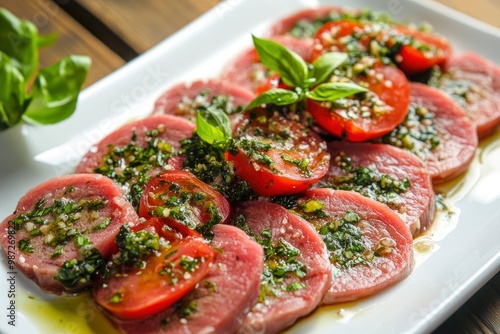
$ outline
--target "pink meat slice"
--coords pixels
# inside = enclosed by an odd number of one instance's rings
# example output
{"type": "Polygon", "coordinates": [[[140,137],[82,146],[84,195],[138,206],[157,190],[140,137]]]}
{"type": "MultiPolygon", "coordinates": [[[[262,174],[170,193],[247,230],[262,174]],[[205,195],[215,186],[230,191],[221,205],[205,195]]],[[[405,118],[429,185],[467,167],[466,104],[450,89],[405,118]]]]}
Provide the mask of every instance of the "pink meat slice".
{"type": "Polygon", "coordinates": [[[56,201],[62,203],[62,207],[67,208],[71,205],[81,204],[84,209],[75,213],[69,213],[65,209],[62,214],[53,214],[47,213],[29,217],[22,222],[19,229],[14,235],[16,249],[15,264],[25,275],[36,282],[44,291],[59,294],[65,291],[75,292],[87,286],[92,282],[82,282],[73,287],[64,287],[60,281],[54,279],[60,269],[63,262],[74,259],[81,260],[82,255],[73,238],[68,238],[68,243],[52,246],[46,243],[49,234],[57,235],[57,224],[64,223],[68,226],[67,230],[74,229],[86,237],[105,259],[109,258],[114,248],[114,239],[122,225],[126,223],[137,224],[139,219],[132,206],[128,203],[115,183],[108,178],[101,175],[85,174],[76,174],[56,178],[45,182],[30,190],[20,199],[13,214],[4,219],[0,225],[1,239],[2,245],[7,255],[9,250],[9,233],[13,233],[13,221],[23,215],[29,215],[38,204],[42,203],[41,208],[47,208],[53,206],[56,201]],[[33,252],[24,252],[20,250],[19,244],[20,240],[30,240],[33,252]],[[95,207],[84,207],[84,202],[104,203],[95,207]],[[30,232],[38,228],[41,230],[48,229],[34,236],[30,236],[30,232]],[[57,248],[62,248],[62,252],[58,257],[51,256],[57,248]],[[60,222],[51,225],[56,219],[60,222]]]}
{"type": "MultiPolygon", "coordinates": [[[[84,156],[82,160],[76,169],[75,173],[93,173],[95,169],[103,164],[103,159],[110,151],[113,147],[123,147],[128,145],[131,141],[133,135],[136,134],[136,145],[140,147],[145,147],[149,144],[146,140],[146,132],[157,129],[160,133],[159,137],[172,146],[174,151],[180,148],[180,140],[191,137],[195,128],[194,124],[182,118],[170,115],[154,115],[134,122],[128,123],[104,138],[84,156]]],[[[169,163],[173,169],[179,169],[181,166],[181,160],[174,158],[170,158],[169,163]]]]}
{"type": "Polygon", "coordinates": [[[341,7],[333,6],[321,6],[316,8],[310,8],[298,11],[291,14],[279,20],[270,27],[269,32],[269,36],[284,35],[288,34],[297,22],[302,21],[311,22],[319,19],[323,19],[327,17],[331,13],[341,13],[347,10],[341,7]]]}
{"type": "MultiPolygon", "coordinates": [[[[332,264],[332,276],[330,288],[323,298],[323,304],[331,304],[355,300],[372,295],[389,287],[409,276],[413,267],[413,254],[412,237],[401,218],[385,205],[365,197],[355,192],[327,189],[314,189],[306,192],[303,201],[316,200],[324,205],[323,210],[333,219],[342,219],[348,211],[355,212],[361,220],[355,224],[360,228],[365,249],[375,253],[381,245],[391,245],[383,252],[379,251],[369,264],[361,263],[345,268],[332,264]]],[[[330,220],[324,218],[323,222],[312,222],[318,229],[330,220]]]]}
{"type": "Polygon", "coordinates": [[[447,63],[445,67],[445,75],[438,84],[440,89],[452,94],[458,85],[466,91],[466,100],[460,99],[466,112],[476,126],[479,139],[491,134],[500,124],[500,66],[474,53],[468,52],[459,55],[453,55],[447,63]]]}
{"type": "MultiPolygon", "coordinates": [[[[206,107],[211,105],[211,99],[217,96],[221,96],[228,99],[227,111],[231,111],[238,110],[238,108],[243,109],[256,97],[254,93],[244,88],[226,81],[213,79],[207,80],[199,80],[188,83],[181,83],[172,87],[163,94],[155,103],[153,114],[169,114],[185,118],[195,123],[196,111],[197,106],[206,107]],[[206,97],[200,97],[201,92],[207,94],[206,97]]],[[[232,114],[229,118],[238,118],[239,114],[232,114]]]]}
{"type": "MultiPolygon", "coordinates": [[[[265,83],[270,74],[266,67],[259,62],[258,56],[254,48],[251,48],[241,53],[226,65],[225,66],[221,74],[222,79],[246,88],[247,89],[254,92],[265,83]]],[[[289,36],[276,36],[271,38],[273,40],[281,44],[300,55],[305,61],[310,61],[310,54],[312,46],[312,40],[302,40],[289,36]]]]}
{"type": "Polygon", "coordinates": [[[265,229],[270,231],[275,246],[281,238],[300,251],[300,255],[296,258],[307,267],[307,275],[303,278],[298,279],[295,275],[286,277],[284,282],[287,287],[293,282],[301,282],[306,287],[293,291],[284,291],[274,297],[268,295],[263,301],[254,306],[248,315],[238,333],[276,333],[290,326],[300,317],[308,314],[314,310],[320,302],[329,284],[331,275],[329,261],[324,243],[311,224],[291,213],[280,205],[263,201],[253,201],[239,204],[236,210],[235,217],[241,216],[245,217],[245,222],[251,232],[260,237],[265,229]]]}
{"type": "Polygon", "coordinates": [[[352,143],[339,141],[328,143],[328,149],[332,158],[329,171],[325,177],[318,182],[318,187],[328,187],[333,179],[351,174],[341,166],[339,157],[344,154],[351,159],[352,168],[365,167],[389,176],[397,181],[401,182],[408,177],[410,185],[406,191],[400,193],[398,197],[387,204],[403,219],[413,236],[424,231],[430,226],[434,218],[435,206],[433,186],[431,178],[423,162],[412,153],[389,145],[365,143],[352,143]]]}
{"type": "Polygon", "coordinates": [[[191,316],[183,318],[176,314],[173,308],[142,321],[117,323],[123,332],[132,334],[181,333],[196,334],[200,333],[215,334],[234,333],[241,324],[247,313],[256,302],[259,294],[260,279],[263,269],[263,252],[262,247],[250,238],[242,231],[234,226],[226,225],[217,225],[213,228],[214,236],[211,245],[220,250],[208,274],[187,297],[187,301],[194,301],[196,305],[196,310],[191,316]],[[164,320],[169,317],[169,322],[164,320]]]}
{"type": "Polygon", "coordinates": [[[410,84],[411,94],[410,103],[415,106],[423,107],[429,112],[434,115],[434,122],[439,138],[440,142],[435,149],[431,150],[429,154],[421,156],[432,179],[434,184],[438,184],[452,179],[465,171],[473,159],[478,145],[478,141],[475,127],[462,109],[447,95],[435,88],[423,84],[415,83],[410,84]]]}

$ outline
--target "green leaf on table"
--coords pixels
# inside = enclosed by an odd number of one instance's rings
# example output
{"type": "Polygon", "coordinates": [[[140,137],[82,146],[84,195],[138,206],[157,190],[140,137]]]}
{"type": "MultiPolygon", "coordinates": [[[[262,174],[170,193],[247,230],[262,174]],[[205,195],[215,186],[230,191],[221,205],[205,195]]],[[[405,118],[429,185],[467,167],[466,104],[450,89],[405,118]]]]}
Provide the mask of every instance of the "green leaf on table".
{"type": "Polygon", "coordinates": [[[224,142],[231,138],[232,132],[229,118],[226,113],[225,113],[219,109],[208,108],[208,109],[202,111],[198,111],[196,115],[196,132],[201,139],[210,144],[212,144],[215,142],[224,142]]]}
{"type": "Polygon", "coordinates": [[[254,45],[260,59],[260,62],[269,69],[278,73],[281,77],[284,83],[290,86],[298,87],[302,87],[308,76],[308,65],[299,55],[276,42],[270,40],[262,39],[252,36],[254,45]]]}
{"type": "Polygon", "coordinates": [[[6,54],[0,51],[0,81],[1,85],[0,94],[0,130],[3,130],[17,124],[21,119],[24,110],[24,106],[26,99],[26,83],[21,73],[6,54]]]}
{"type": "Polygon", "coordinates": [[[316,85],[320,84],[326,81],[330,77],[334,70],[344,63],[348,59],[348,55],[346,53],[334,52],[330,52],[324,54],[319,57],[313,62],[313,66],[312,77],[316,79],[314,83],[316,85]]]}
{"type": "Polygon", "coordinates": [[[39,35],[38,38],[38,48],[45,48],[51,46],[55,43],[59,36],[59,34],[55,32],[53,33],[52,33],[44,35],[39,35]]]}
{"type": "Polygon", "coordinates": [[[301,100],[301,96],[295,92],[288,90],[279,88],[275,88],[264,92],[255,98],[246,108],[246,110],[252,109],[260,106],[266,104],[273,104],[282,106],[283,105],[288,105],[297,102],[301,100]]]}
{"type": "Polygon", "coordinates": [[[363,92],[367,92],[368,89],[357,84],[352,82],[329,82],[327,83],[323,83],[316,87],[311,91],[306,92],[306,96],[311,99],[317,101],[323,102],[324,101],[328,101],[332,102],[338,99],[351,96],[363,92]]]}
{"type": "Polygon", "coordinates": [[[52,124],[63,120],[71,116],[75,109],[79,93],[85,80],[91,64],[90,58],[86,56],[80,56],[74,55],[65,58],[53,65],[49,67],[41,69],[36,78],[31,94],[31,101],[26,110],[23,116],[23,120],[29,123],[36,124],[52,124]]]}
{"type": "Polygon", "coordinates": [[[27,81],[34,75],[38,65],[38,31],[35,25],[28,21],[20,19],[4,8],[0,8],[0,50],[6,54],[11,60],[13,64],[20,72],[27,81]]]}

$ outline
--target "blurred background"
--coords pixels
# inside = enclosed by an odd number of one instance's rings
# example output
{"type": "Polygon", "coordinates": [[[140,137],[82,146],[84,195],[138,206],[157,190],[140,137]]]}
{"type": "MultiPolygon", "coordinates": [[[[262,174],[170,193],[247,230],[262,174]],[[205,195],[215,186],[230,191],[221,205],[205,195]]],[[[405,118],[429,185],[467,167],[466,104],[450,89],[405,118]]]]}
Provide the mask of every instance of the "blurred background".
{"type": "MultiPolygon", "coordinates": [[[[219,0],[47,0],[0,0],[0,7],[5,7],[17,16],[34,22],[42,34],[58,32],[59,38],[54,46],[41,52],[40,62],[43,67],[49,65],[69,54],[84,54],[90,56],[93,61],[92,67],[86,83],[87,86],[102,78],[141,54],[189,23],[219,3],[219,0]]],[[[500,333],[500,274],[497,274],[462,307],[434,333],[500,333]]],[[[439,0],[437,1],[499,28],[500,28],[500,0],[478,0],[470,1],[448,0],[439,0]]],[[[225,0],[236,6],[239,0],[225,0]]]]}

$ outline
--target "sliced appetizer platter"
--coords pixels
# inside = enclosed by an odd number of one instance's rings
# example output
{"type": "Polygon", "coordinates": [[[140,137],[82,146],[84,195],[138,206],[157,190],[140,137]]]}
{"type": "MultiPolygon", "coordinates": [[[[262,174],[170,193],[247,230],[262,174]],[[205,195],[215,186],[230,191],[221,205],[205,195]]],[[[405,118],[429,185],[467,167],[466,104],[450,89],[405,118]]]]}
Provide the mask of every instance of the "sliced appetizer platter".
{"type": "MultiPolygon", "coordinates": [[[[450,27],[462,24],[458,14],[436,5],[404,2],[398,10],[358,1],[354,4],[324,2],[309,8],[297,0],[261,5],[270,8],[261,18],[258,4],[246,1],[232,7],[220,6],[133,63],[85,91],[79,110],[95,110],[88,118],[77,112],[71,124],[54,126],[61,136],[50,136],[43,130],[25,129],[26,145],[17,149],[3,166],[1,240],[5,255],[4,268],[15,276],[19,314],[28,320],[18,328],[42,332],[74,328],[92,333],[278,333],[284,331],[303,333],[375,331],[413,332],[433,330],[466,297],[498,271],[500,254],[495,218],[500,215],[498,190],[489,183],[500,179],[495,163],[500,159],[498,73],[500,60],[487,46],[475,47],[476,39],[468,44],[444,28],[442,20],[450,27]],[[205,38],[213,41],[204,59],[196,58],[194,46],[205,38]],[[43,311],[56,315],[54,322],[41,315],[43,311]],[[386,317],[390,308],[398,320],[386,317]],[[109,93],[119,81],[119,92],[109,93]],[[76,124],[82,133],[73,135],[76,124]]],[[[500,32],[489,28],[464,25],[463,32],[500,42],[500,32]]],[[[11,130],[4,137],[22,135],[11,130]]],[[[1,144],[2,154],[8,154],[6,144],[1,144]]]]}

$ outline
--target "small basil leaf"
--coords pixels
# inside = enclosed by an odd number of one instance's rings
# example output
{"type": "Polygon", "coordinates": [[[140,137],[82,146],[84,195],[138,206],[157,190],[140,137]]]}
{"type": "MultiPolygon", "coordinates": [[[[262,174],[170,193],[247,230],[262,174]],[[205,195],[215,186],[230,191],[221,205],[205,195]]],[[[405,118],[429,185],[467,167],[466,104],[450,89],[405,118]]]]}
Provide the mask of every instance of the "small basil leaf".
{"type": "Polygon", "coordinates": [[[49,67],[41,69],[36,79],[32,92],[32,99],[23,117],[24,121],[35,124],[52,124],[63,120],[72,115],[75,109],[79,93],[84,82],[91,64],[90,58],[86,56],[78,56],[74,55],[65,58],[53,65],[49,67]]]}
{"type": "Polygon", "coordinates": [[[196,113],[196,132],[201,139],[210,144],[212,144],[215,142],[222,142],[226,141],[229,137],[224,128],[224,126],[220,126],[216,124],[211,124],[211,122],[202,116],[201,112],[196,113]]]}
{"type": "Polygon", "coordinates": [[[24,106],[26,99],[26,84],[22,75],[7,55],[0,51],[0,82],[2,86],[0,90],[0,130],[3,130],[12,126],[19,122],[24,111],[24,106]]]}
{"type": "Polygon", "coordinates": [[[351,82],[330,82],[328,83],[324,83],[316,87],[313,91],[306,92],[306,96],[312,100],[321,101],[334,101],[338,99],[351,96],[359,93],[368,91],[366,88],[351,82]]]}
{"type": "Polygon", "coordinates": [[[19,19],[6,9],[0,7],[0,48],[7,56],[11,58],[12,62],[19,70],[26,80],[28,80],[32,77],[36,70],[38,65],[38,31],[35,25],[28,21],[19,19]]]}
{"type": "Polygon", "coordinates": [[[316,79],[315,85],[325,82],[331,75],[335,69],[345,62],[348,58],[347,53],[334,52],[330,52],[322,55],[313,62],[313,72],[312,76],[316,79]]]}
{"type": "Polygon", "coordinates": [[[288,90],[279,88],[275,88],[270,90],[266,91],[255,98],[246,108],[246,110],[252,109],[260,106],[264,104],[287,105],[297,102],[301,99],[300,95],[295,92],[288,90]]]}
{"type": "Polygon", "coordinates": [[[53,33],[52,33],[44,35],[39,35],[38,38],[38,48],[45,48],[50,46],[54,44],[58,38],[59,36],[59,34],[55,32],[53,33]]]}
{"type": "Polygon", "coordinates": [[[228,116],[221,108],[215,106],[211,106],[205,109],[200,110],[202,115],[208,122],[210,124],[220,129],[223,133],[226,138],[228,138],[232,136],[231,122],[228,116]]]}
{"type": "Polygon", "coordinates": [[[276,72],[280,75],[285,84],[296,87],[301,87],[308,76],[308,68],[307,64],[299,55],[276,42],[270,40],[260,39],[252,35],[255,48],[260,58],[260,62],[266,66],[267,68],[276,72]]]}

